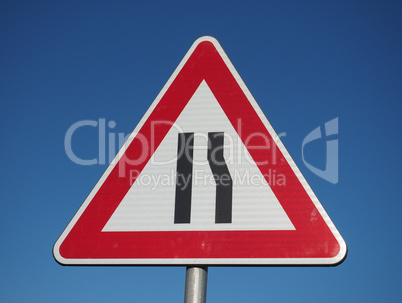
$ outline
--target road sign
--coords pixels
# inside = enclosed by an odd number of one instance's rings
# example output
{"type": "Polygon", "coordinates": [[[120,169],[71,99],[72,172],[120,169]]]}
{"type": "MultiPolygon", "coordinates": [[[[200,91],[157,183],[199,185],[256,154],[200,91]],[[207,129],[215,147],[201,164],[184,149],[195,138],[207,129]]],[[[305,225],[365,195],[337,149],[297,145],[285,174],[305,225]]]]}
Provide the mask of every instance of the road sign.
{"type": "Polygon", "coordinates": [[[268,121],[217,41],[211,37],[202,37],[195,42],[113,161],[55,244],[53,254],[59,263],[71,265],[87,264],[170,265],[336,265],[344,260],[347,249],[345,243],[268,121]]]}

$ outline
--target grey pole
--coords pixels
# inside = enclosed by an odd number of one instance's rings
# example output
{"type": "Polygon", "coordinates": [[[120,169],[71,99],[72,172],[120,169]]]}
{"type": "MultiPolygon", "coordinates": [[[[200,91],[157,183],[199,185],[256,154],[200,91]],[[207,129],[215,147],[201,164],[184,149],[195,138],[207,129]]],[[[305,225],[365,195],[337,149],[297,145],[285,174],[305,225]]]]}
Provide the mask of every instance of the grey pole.
{"type": "Polygon", "coordinates": [[[208,267],[188,266],[186,270],[185,293],[184,303],[206,303],[207,278],[208,267]]]}

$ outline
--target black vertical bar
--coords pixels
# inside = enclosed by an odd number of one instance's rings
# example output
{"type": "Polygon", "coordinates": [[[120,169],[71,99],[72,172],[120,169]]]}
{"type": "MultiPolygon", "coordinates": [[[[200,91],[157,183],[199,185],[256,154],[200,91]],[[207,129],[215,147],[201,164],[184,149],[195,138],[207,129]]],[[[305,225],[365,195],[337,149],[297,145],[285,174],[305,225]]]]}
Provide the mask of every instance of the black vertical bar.
{"type": "Polygon", "coordinates": [[[223,152],[224,150],[224,132],[210,132],[208,135],[209,142],[208,143],[208,159],[210,167],[215,179],[216,185],[216,198],[215,219],[215,223],[232,223],[232,192],[233,182],[225,161],[223,152]]]}
{"type": "Polygon", "coordinates": [[[192,180],[193,158],[193,145],[194,133],[179,133],[178,136],[177,167],[176,184],[175,207],[174,223],[190,223],[191,211],[192,180]]]}

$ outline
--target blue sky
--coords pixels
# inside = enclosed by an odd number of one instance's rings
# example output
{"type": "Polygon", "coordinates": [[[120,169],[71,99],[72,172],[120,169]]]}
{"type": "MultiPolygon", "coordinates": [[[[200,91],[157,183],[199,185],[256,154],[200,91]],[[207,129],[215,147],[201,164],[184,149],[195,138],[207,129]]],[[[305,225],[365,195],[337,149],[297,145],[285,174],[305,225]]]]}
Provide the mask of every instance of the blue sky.
{"type": "MultiPolygon", "coordinates": [[[[132,131],[194,41],[202,35],[213,35],[220,43],[276,131],[286,133],[282,141],[348,245],[349,253],[344,263],[333,268],[291,267],[210,267],[207,302],[303,302],[376,301],[398,302],[401,272],[401,207],[400,112],[402,69],[401,4],[397,1],[267,1],[263,4],[257,1],[149,2],[121,1],[117,3],[102,1],[3,1],[0,5],[0,84],[2,157],[0,226],[2,267],[0,297],[1,302],[82,302],[86,301],[175,302],[183,300],[185,267],[62,267],[52,257],[52,246],[102,174],[107,165],[79,166],[66,157],[64,138],[69,127],[77,121],[105,119],[117,123],[109,132],[127,134],[132,131]],[[302,160],[302,143],[307,134],[335,118],[339,120],[339,183],[333,184],[312,173],[302,160]]],[[[98,138],[96,129],[87,128],[74,137],[73,150],[84,159],[98,156],[98,138]]],[[[311,144],[305,155],[310,164],[321,168],[325,167],[325,140],[311,144]]]]}

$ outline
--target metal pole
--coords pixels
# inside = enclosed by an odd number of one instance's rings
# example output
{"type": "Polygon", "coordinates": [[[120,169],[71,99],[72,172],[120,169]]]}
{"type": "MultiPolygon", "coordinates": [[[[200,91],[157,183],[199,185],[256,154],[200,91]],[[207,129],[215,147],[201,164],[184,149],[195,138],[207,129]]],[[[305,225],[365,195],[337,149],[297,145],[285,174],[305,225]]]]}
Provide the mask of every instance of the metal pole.
{"type": "Polygon", "coordinates": [[[184,303],[206,303],[207,278],[208,267],[188,266],[186,270],[185,293],[184,303]]]}

